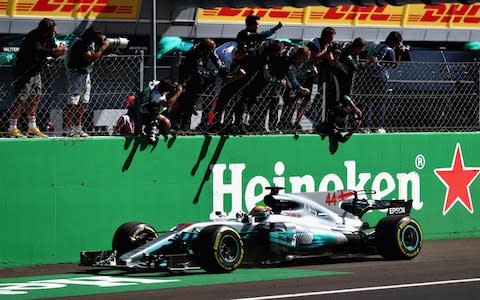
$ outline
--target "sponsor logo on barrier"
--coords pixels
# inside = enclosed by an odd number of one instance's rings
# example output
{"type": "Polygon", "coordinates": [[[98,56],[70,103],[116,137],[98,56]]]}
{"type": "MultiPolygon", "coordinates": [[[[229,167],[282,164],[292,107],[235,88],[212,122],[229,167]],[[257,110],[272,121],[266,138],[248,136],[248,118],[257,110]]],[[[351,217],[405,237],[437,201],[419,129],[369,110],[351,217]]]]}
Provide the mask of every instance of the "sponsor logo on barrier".
{"type": "MultiPolygon", "coordinates": [[[[284,187],[291,192],[308,192],[334,190],[359,190],[370,189],[375,190],[376,194],[372,195],[372,199],[381,199],[396,192],[398,199],[413,199],[412,209],[419,210],[424,206],[420,199],[420,191],[421,181],[418,173],[414,171],[403,173],[392,174],[388,172],[382,172],[375,174],[368,172],[357,172],[357,161],[350,160],[344,162],[345,172],[343,179],[338,174],[332,173],[327,174],[318,181],[313,175],[307,174],[299,176],[284,177],[285,165],[281,160],[274,165],[274,171],[277,176],[270,179],[259,175],[252,178],[247,182],[244,190],[243,173],[248,166],[244,163],[220,164],[211,165],[213,176],[213,209],[209,217],[214,218],[217,211],[225,212],[225,207],[231,207],[228,216],[234,218],[237,212],[243,210],[243,206],[248,210],[252,209],[269,192],[264,189],[269,186],[279,186],[284,187]],[[231,199],[231,206],[225,206],[226,199],[231,199]],[[262,191],[257,194],[258,189],[262,191]]],[[[330,195],[330,202],[336,201],[338,196],[345,197],[350,195],[330,195]]]]}
{"type": "Polygon", "coordinates": [[[298,9],[287,7],[278,7],[270,9],[252,8],[248,8],[238,9],[226,7],[221,7],[223,8],[204,9],[201,14],[205,16],[226,17],[245,17],[249,15],[254,14],[259,16],[263,18],[265,17],[276,18],[289,18],[293,14],[297,13],[298,9]]]}
{"type": "Polygon", "coordinates": [[[286,24],[318,24],[369,25],[373,24],[393,26],[401,26],[466,27],[478,26],[480,23],[480,4],[465,5],[456,3],[458,4],[446,4],[430,5],[414,4],[403,7],[391,6],[387,5],[378,7],[374,6],[364,7],[349,5],[344,5],[330,8],[326,7],[317,6],[305,8],[285,7],[275,7],[270,9],[254,8],[225,8],[199,9],[198,21],[203,22],[219,21],[222,22],[234,22],[243,23],[245,17],[251,14],[255,14],[261,16],[263,22],[275,22],[280,21],[286,24]]]}
{"type": "Polygon", "coordinates": [[[2,15],[6,14],[8,7],[8,1],[0,1],[0,15],[2,15]]]}
{"type": "Polygon", "coordinates": [[[108,18],[136,18],[138,7],[138,0],[133,1],[123,0],[27,0],[20,2],[15,2],[13,5],[13,10],[12,15],[45,16],[45,15],[50,16],[67,17],[78,16],[92,18],[100,16],[108,18]]]}
{"type": "MultiPolygon", "coordinates": [[[[431,22],[448,23],[452,22],[455,23],[480,24],[480,17],[479,13],[480,9],[480,4],[470,5],[453,4],[449,5],[443,4],[438,5],[426,5],[424,11],[419,20],[419,22],[431,22]]],[[[414,21],[417,15],[412,14],[411,16],[414,21]]]]}
{"type": "Polygon", "coordinates": [[[480,172],[480,167],[465,167],[461,147],[459,143],[457,143],[450,168],[438,168],[434,170],[434,172],[447,189],[444,201],[443,211],[443,215],[446,215],[457,202],[461,203],[465,207],[467,211],[473,214],[474,210],[470,190],[470,186],[473,182],[480,172]]]}
{"type": "Polygon", "coordinates": [[[246,16],[253,14],[260,16],[263,22],[276,22],[280,21],[286,23],[302,23],[304,15],[304,10],[300,8],[286,7],[275,7],[270,9],[256,8],[247,8],[239,9],[224,7],[219,8],[205,9],[199,9],[198,21],[216,21],[239,22],[243,23],[246,16]]]}
{"type": "Polygon", "coordinates": [[[361,20],[386,21],[393,17],[394,18],[400,20],[401,16],[400,14],[392,14],[386,13],[386,6],[377,7],[375,6],[365,7],[349,6],[345,5],[343,6],[329,8],[323,17],[323,19],[328,20],[355,20],[353,19],[361,20]]]}

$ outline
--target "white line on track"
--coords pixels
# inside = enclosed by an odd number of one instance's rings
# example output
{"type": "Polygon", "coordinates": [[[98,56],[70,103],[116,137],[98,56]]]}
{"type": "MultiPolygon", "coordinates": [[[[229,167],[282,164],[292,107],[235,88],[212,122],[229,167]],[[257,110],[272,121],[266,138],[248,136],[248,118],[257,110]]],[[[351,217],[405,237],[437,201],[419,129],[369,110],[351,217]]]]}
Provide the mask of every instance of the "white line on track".
{"type": "Polygon", "coordinates": [[[401,284],[396,285],[378,286],[360,288],[356,288],[335,290],[324,291],[310,292],[291,294],[275,295],[254,297],[248,298],[239,298],[233,300],[260,300],[275,299],[292,298],[312,296],[325,295],[360,292],[393,289],[395,289],[414,287],[430,286],[451,284],[464,283],[476,282],[480,281],[480,278],[471,278],[467,279],[450,280],[442,281],[438,281],[417,283],[401,284]]]}

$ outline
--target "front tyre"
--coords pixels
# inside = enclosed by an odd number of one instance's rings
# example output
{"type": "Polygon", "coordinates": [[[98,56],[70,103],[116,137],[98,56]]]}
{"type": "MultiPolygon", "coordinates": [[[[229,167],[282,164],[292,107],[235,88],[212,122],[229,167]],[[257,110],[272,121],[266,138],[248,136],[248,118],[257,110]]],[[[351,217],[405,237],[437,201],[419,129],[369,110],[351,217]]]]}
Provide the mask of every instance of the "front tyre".
{"type": "Polygon", "coordinates": [[[244,255],[244,246],[241,238],[237,231],[228,226],[216,225],[208,226],[201,230],[195,242],[194,251],[199,257],[199,261],[202,268],[208,272],[213,273],[222,273],[231,272],[237,268],[242,262],[244,255]]]}
{"type": "Polygon", "coordinates": [[[139,222],[129,222],[123,224],[119,226],[114,235],[112,242],[112,249],[117,251],[117,258],[125,253],[137,248],[145,243],[158,237],[158,236],[154,228],[150,225],[145,223],[139,222]]]}
{"type": "Polygon", "coordinates": [[[417,256],[421,249],[423,241],[422,232],[419,223],[409,216],[405,216],[391,215],[380,220],[376,227],[375,233],[375,237],[377,249],[380,255],[387,259],[411,259],[417,256]]]}

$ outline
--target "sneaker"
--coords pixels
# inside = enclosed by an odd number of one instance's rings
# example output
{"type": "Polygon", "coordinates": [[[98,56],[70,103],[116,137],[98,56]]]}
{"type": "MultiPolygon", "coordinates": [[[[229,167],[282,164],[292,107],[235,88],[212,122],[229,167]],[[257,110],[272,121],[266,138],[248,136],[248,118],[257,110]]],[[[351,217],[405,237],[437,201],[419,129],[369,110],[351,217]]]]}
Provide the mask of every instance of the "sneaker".
{"type": "Polygon", "coordinates": [[[71,128],[68,133],[68,136],[71,137],[77,138],[78,137],[89,137],[89,134],[85,133],[80,127],[78,127],[75,126],[71,128]]]}
{"type": "Polygon", "coordinates": [[[27,136],[22,133],[18,128],[14,128],[16,129],[9,130],[9,134],[11,138],[27,138],[27,136]]]}
{"type": "Polygon", "coordinates": [[[75,127],[71,128],[66,130],[68,138],[69,137],[80,137],[75,127]]]}
{"type": "Polygon", "coordinates": [[[364,128],[360,130],[361,133],[370,134],[371,132],[370,128],[364,128]]]}
{"type": "Polygon", "coordinates": [[[38,138],[47,138],[48,136],[42,132],[40,131],[38,127],[34,127],[36,128],[28,128],[27,132],[27,136],[33,138],[37,137],[38,138]]]}
{"type": "Polygon", "coordinates": [[[84,137],[82,138],[89,137],[89,134],[85,132],[80,128],[77,128],[77,132],[79,136],[80,137],[84,137]]]}
{"type": "Polygon", "coordinates": [[[384,128],[381,127],[377,129],[377,133],[383,134],[387,132],[386,131],[384,128]]]}

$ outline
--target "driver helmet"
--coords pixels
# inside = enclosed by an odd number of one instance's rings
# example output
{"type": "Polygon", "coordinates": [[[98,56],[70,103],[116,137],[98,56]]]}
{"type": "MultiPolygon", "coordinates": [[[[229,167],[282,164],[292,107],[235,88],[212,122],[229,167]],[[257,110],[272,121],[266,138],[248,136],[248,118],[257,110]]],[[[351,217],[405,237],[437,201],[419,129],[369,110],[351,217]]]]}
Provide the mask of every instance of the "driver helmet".
{"type": "Polygon", "coordinates": [[[267,206],[256,205],[250,212],[250,214],[254,217],[256,222],[260,222],[265,220],[268,216],[272,214],[272,210],[271,207],[267,206]]]}

